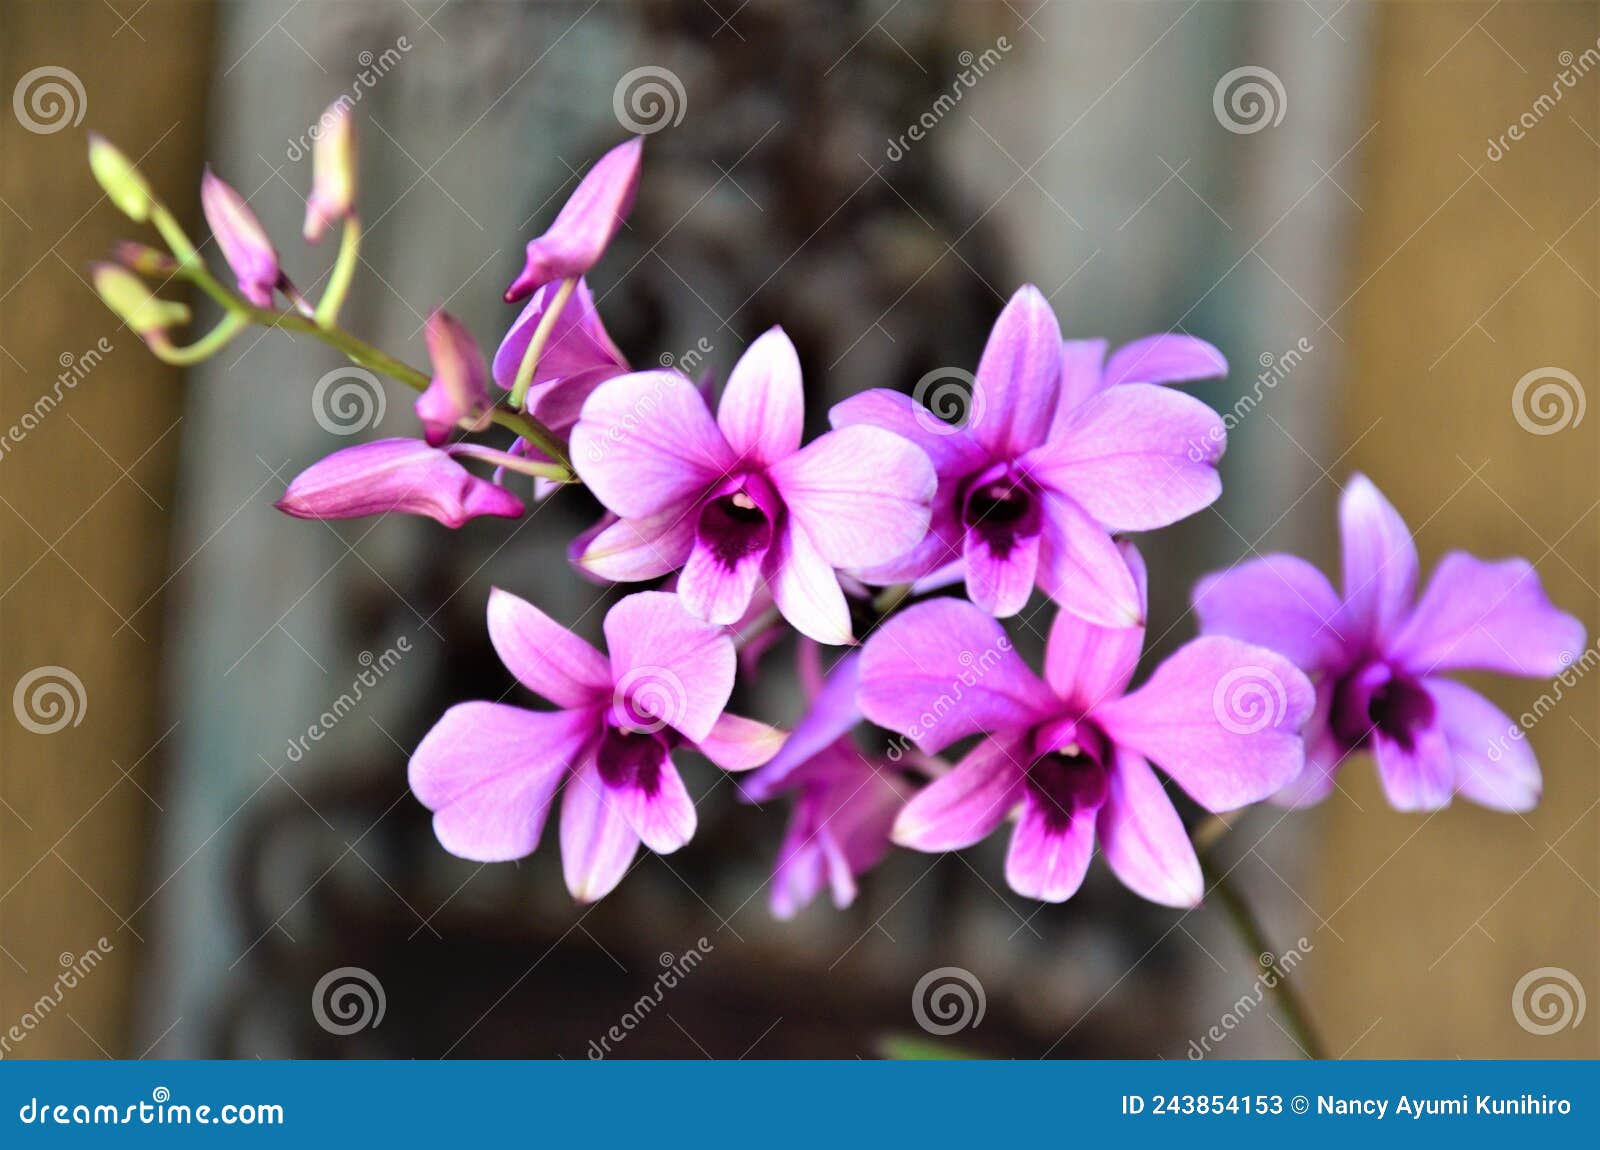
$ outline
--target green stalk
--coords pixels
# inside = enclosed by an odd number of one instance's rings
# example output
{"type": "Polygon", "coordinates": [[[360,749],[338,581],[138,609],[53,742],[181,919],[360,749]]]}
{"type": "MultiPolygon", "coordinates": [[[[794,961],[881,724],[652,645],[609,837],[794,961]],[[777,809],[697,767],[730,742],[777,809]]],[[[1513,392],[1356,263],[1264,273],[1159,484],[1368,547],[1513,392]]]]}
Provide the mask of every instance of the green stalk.
{"type": "Polygon", "coordinates": [[[520,411],[524,409],[527,394],[545,346],[556,322],[571,296],[576,285],[576,278],[570,278],[561,282],[551,303],[542,316],[534,332],[519,368],[511,394],[510,403],[514,409],[520,411]]]}
{"type": "Polygon", "coordinates": [[[1275,1003],[1289,1030],[1307,1057],[1313,1060],[1326,1060],[1327,1054],[1310,1020],[1304,1004],[1279,964],[1277,953],[1269,944],[1258,920],[1235,888],[1229,883],[1226,874],[1209,861],[1208,852],[1197,852],[1209,893],[1217,897],[1247,950],[1254,956],[1271,956],[1271,964],[1264,969],[1273,975],[1269,989],[1274,996],[1275,1003]]]}
{"type": "Polygon", "coordinates": [[[160,339],[152,338],[146,342],[153,354],[166,363],[179,366],[188,366],[204,361],[218,352],[249,326],[249,320],[238,313],[229,311],[206,335],[186,346],[175,346],[160,339]]]}
{"type": "Polygon", "coordinates": [[[349,291],[359,259],[361,228],[358,218],[352,215],[346,218],[342,231],[340,249],[327,286],[319,299],[315,312],[315,320],[321,327],[330,328],[336,325],[339,312],[349,291]]]}

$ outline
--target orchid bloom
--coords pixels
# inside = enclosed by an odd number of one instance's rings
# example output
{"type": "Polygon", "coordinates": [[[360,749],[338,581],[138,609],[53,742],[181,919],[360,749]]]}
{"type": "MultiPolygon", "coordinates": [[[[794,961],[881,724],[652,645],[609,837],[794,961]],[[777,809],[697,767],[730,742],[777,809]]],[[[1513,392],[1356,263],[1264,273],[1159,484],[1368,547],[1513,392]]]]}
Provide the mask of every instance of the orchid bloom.
{"type": "Polygon", "coordinates": [[[353,215],[356,189],[355,133],[349,105],[336,101],[325,110],[318,125],[319,133],[313,144],[313,189],[307,201],[303,232],[306,242],[318,244],[331,226],[353,215]]]}
{"type": "Polygon", "coordinates": [[[415,401],[414,411],[425,427],[427,443],[436,448],[459,426],[471,431],[482,431],[490,425],[493,403],[487,388],[488,369],[483,356],[471,334],[459,320],[440,309],[433,312],[427,320],[425,336],[434,373],[429,386],[415,401]]]}
{"type": "MultiPolygon", "coordinates": [[[[1006,866],[1007,882],[1019,894],[1057,903],[1070,897],[1082,883],[1097,839],[1112,871],[1137,894],[1164,905],[1193,906],[1203,895],[1201,869],[1182,822],[1151,766],[1152,760],[1204,809],[1221,813],[1258,801],[1279,789],[1303,767],[1299,730],[1313,709],[1314,689],[1288,659],[1263,648],[1220,636],[1195,639],[1158,666],[1141,688],[1127,691],[1143,646],[1143,627],[1100,628],[1063,609],[1057,613],[1047,643],[1043,681],[1015,653],[1000,623],[970,603],[946,598],[919,603],[883,624],[863,649],[859,703],[869,719],[909,737],[923,752],[934,753],[973,733],[986,736],[955,768],[920,791],[901,812],[893,830],[896,843],[923,851],[959,850],[985,838],[1020,806],[1006,866]]],[[[1120,550],[1142,606],[1146,572],[1136,549],[1124,543],[1120,550]]]]}
{"type": "Polygon", "coordinates": [[[229,266],[236,276],[240,293],[252,304],[261,308],[272,308],[274,292],[282,277],[277,253],[256,215],[237,191],[218,177],[207,166],[202,177],[201,198],[204,216],[229,266]]]}
{"type": "Polygon", "coordinates": [[[907,439],[878,427],[844,427],[802,447],[803,399],[800,367],[795,348],[781,329],[773,328],[748,347],[729,377],[714,419],[698,388],[678,372],[650,371],[613,378],[592,392],[570,437],[574,464],[585,485],[620,520],[591,539],[579,562],[591,572],[616,581],[650,580],[682,567],[677,589],[691,613],[715,623],[731,624],[743,616],[759,584],[767,582],[780,613],[800,632],[822,643],[839,645],[851,641],[850,614],[835,569],[886,563],[914,547],[926,532],[936,479],[926,454],[907,439]]]}
{"type": "Polygon", "coordinates": [[[296,476],[276,506],[287,514],[304,519],[343,519],[398,512],[425,515],[454,529],[476,516],[519,517],[524,509],[520,498],[505,489],[471,474],[446,450],[437,449],[415,439],[389,438],[352,446],[329,455],[296,476]]]}
{"type": "MultiPolygon", "coordinates": [[[[564,438],[578,417],[585,400],[598,385],[629,370],[627,362],[603,326],[586,282],[579,278],[574,291],[552,324],[526,397],[526,410],[546,427],[564,438]]],[[[554,284],[545,284],[536,290],[504,338],[493,359],[493,377],[503,389],[511,390],[534,334],[557,295],[554,284]]]]}
{"type": "Polygon", "coordinates": [[[506,303],[516,302],[545,284],[584,275],[598,262],[632,207],[638,185],[643,137],[634,137],[603,155],[583,177],[547,231],[527,244],[524,268],[505,292],[506,303]]]}
{"type": "Polygon", "coordinates": [[[1036,584],[1066,609],[1107,627],[1142,623],[1137,591],[1110,534],[1165,527],[1211,504],[1221,491],[1216,466],[1225,446],[1225,430],[1216,412],[1189,396],[1140,381],[1100,387],[1101,372],[1094,372],[1094,389],[1084,385],[1083,373],[1064,373],[1060,328],[1043,295],[1031,285],[1018,290],[999,316],[979,362],[965,425],[951,425],[912,397],[883,389],[867,391],[835,405],[830,416],[834,427],[874,425],[899,433],[925,449],[939,476],[930,532],[918,547],[898,560],[861,572],[869,582],[892,583],[918,579],[964,560],[966,587],[972,601],[998,618],[1013,615],[1023,608],[1036,584]]]}
{"type": "Polygon", "coordinates": [[[810,708],[771,761],[740,782],[739,791],[747,801],[762,802],[788,793],[795,796],[790,821],[774,867],[769,905],[775,917],[787,921],[809,904],[826,884],[840,910],[854,902],[857,877],[877,866],[891,848],[890,833],[895,817],[912,792],[897,767],[886,759],[864,755],[848,734],[863,718],[854,701],[859,681],[860,652],[851,650],[816,688],[810,708]]]}
{"type": "Polygon", "coordinates": [[[1292,806],[1313,804],[1331,793],[1338,768],[1354,752],[1371,749],[1388,802],[1403,811],[1437,810],[1457,793],[1494,810],[1525,811],[1536,805],[1542,788],[1539,768],[1520,727],[1479,694],[1445,677],[1449,671],[1491,671],[1529,677],[1557,676],[1585,646],[1585,626],[1551,604],[1532,565],[1520,558],[1489,562],[1459,551],[1446,554],[1418,600],[1418,550],[1404,520],[1370,480],[1358,474],[1347,484],[1340,502],[1344,591],[1342,599],[1316,567],[1283,553],[1264,556],[1203,580],[1194,591],[1194,605],[1204,631],[1268,645],[1294,660],[1317,683],[1317,711],[1307,731],[1306,770],[1277,800],[1292,806]]]}
{"type": "Polygon", "coordinates": [[[411,755],[409,782],[417,798],[434,813],[434,828],[441,845],[459,857],[486,862],[518,859],[534,852],[557,788],[566,780],[559,837],[567,886],[576,900],[589,903],[609,893],[627,872],[641,842],[658,853],[670,853],[688,842],[696,827],[695,807],[670,756],[680,746],[698,750],[725,769],[748,769],[767,759],[781,742],[781,732],[723,712],[734,683],[736,658],[732,641],[721,628],[690,617],[674,595],[658,592],[635,593],[612,606],[603,623],[610,658],[520,598],[496,588],[488,604],[488,632],[500,658],[525,686],[559,708],[541,712],[483,700],[458,704],[445,713],[411,755]]]}

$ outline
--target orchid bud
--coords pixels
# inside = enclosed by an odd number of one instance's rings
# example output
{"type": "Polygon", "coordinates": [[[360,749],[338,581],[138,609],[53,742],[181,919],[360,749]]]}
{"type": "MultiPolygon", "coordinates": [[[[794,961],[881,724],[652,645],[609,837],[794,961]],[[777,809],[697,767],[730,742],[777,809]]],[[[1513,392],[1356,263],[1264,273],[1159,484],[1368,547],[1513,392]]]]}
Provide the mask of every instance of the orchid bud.
{"type": "Polygon", "coordinates": [[[153,294],[143,280],[125,268],[116,264],[102,262],[91,266],[91,276],[97,293],[105,304],[132,330],[142,338],[148,339],[162,336],[167,328],[188,323],[191,313],[185,305],[160,299],[153,294]]]}
{"type": "Polygon", "coordinates": [[[155,201],[150,187],[132,162],[118,149],[98,134],[90,133],[89,161],[92,173],[104,192],[117,208],[136,222],[146,222],[155,201]]]}
{"type": "Polygon", "coordinates": [[[167,253],[147,245],[131,241],[123,241],[113,245],[112,256],[116,262],[134,272],[147,277],[170,277],[178,271],[179,263],[167,253]]]}
{"type": "Polygon", "coordinates": [[[330,454],[294,478],[276,507],[291,516],[309,519],[346,519],[397,512],[423,515],[454,528],[479,515],[514,518],[524,513],[522,501],[510,492],[471,474],[447,453],[413,439],[393,438],[364,443],[330,454]]]}
{"type": "Polygon", "coordinates": [[[273,294],[281,275],[276,251],[257,217],[237,191],[219,178],[207,167],[202,179],[201,196],[204,215],[230,267],[236,275],[240,292],[251,303],[263,309],[273,305],[273,294]]]}
{"type": "Polygon", "coordinates": [[[320,242],[329,227],[353,214],[356,186],[355,145],[354,133],[349,106],[337,101],[322,114],[313,152],[313,189],[307,204],[303,235],[312,244],[320,242]]]}
{"type": "Polygon", "coordinates": [[[461,424],[471,430],[481,430],[489,425],[492,404],[487,387],[489,372],[483,355],[467,329],[457,320],[442,309],[433,312],[427,322],[425,336],[434,373],[430,385],[415,402],[415,412],[425,426],[427,442],[436,447],[444,442],[453,428],[461,424]]]}
{"type": "Polygon", "coordinates": [[[597,263],[632,208],[638,183],[642,151],[642,137],[636,137],[608,151],[588,170],[547,231],[527,244],[524,268],[505,293],[506,302],[518,302],[546,283],[581,276],[597,263]]]}

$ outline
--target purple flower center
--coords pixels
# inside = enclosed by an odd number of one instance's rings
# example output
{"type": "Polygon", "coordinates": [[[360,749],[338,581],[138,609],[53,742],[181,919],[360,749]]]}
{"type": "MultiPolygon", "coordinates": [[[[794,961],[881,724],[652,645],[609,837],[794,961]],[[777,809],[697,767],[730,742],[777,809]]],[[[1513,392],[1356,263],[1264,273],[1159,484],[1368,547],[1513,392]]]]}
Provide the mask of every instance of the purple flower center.
{"type": "Polygon", "coordinates": [[[765,552],[771,543],[781,505],[774,491],[762,476],[752,474],[736,477],[725,484],[702,507],[697,526],[697,538],[707,546],[724,567],[732,570],[744,557],[765,552]]]}
{"type": "Polygon", "coordinates": [[[1105,760],[1109,758],[1110,746],[1104,736],[1090,723],[1068,721],[1049,725],[1038,730],[1033,741],[1036,757],[1027,770],[1025,786],[1051,829],[1060,830],[1069,825],[1077,812],[1098,810],[1108,796],[1109,774],[1105,760]]]}
{"type": "Polygon", "coordinates": [[[1362,664],[1341,679],[1335,687],[1331,720],[1335,735],[1352,750],[1364,746],[1373,730],[1379,731],[1409,751],[1414,749],[1416,733],[1432,724],[1436,706],[1426,690],[1417,680],[1384,662],[1375,661],[1362,664]]]}
{"type": "Polygon", "coordinates": [[[607,723],[597,750],[597,765],[602,779],[608,786],[616,788],[637,787],[652,796],[658,789],[662,766],[670,749],[665,736],[670,728],[658,732],[628,730],[607,723]]]}
{"type": "Polygon", "coordinates": [[[1038,493],[1030,481],[1007,465],[1000,465],[981,474],[967,491],[963,503],[963,526],[980,537],[994,556],[1003,560],[1015,548],[1019,541],[1037,536],[1041,528],[1041,511],[1038,493]]]}

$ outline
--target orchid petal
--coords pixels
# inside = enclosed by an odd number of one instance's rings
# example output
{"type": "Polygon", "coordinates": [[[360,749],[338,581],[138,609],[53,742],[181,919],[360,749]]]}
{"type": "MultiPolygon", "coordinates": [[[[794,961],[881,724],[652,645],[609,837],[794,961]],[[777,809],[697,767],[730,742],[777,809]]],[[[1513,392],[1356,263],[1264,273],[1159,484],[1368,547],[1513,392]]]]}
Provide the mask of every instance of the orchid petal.
{"type": "MultiPolygon", "coordinates": [[[[580,279],[550,330],[531,381],[533,387],[599,370],[614,375],[627,371],[627,363],[601,322],[587,281],[580,279]]],[[[507,332],[494,356],[493,377],[502,388],[511,391],[535,333],[558,292],[554,283],[537,289],[507,332]]]]}
{"type": "Polygon", "coordinates": [[[981,742],[949,772],[924,787],[902,808],[892,827],[893,842],[918,851],[935,852],[963,849],[989,836],[1005,819],[1023,798],[1025,769],[1020,763],[1025,751],[1019,740],[990,737],[981,742]]]}
{"type": "Polygon", "coordinates": [[[855,426],[828,433],[772,467],[768,473],[791,517],[801,524],[828,564],[838,568],[865,567],[894,560],[915,547],[928,531],[937,478],[926,454],[911,441],[877,427],[855,426]]]}
{"type": "Polygon", "coordinates": [[[1025,285],[1012,296],[994,325],[978,365],[970,428],[974,437],[997,459],[1010,459],[1022,454],[1041,442],[1057,406],[1061,345],[1060,326],[1044,295],[1033,285],[1025,285]]]}
{"type": "Polygon", "coordinates": [[[881,624],[863,648],[858,702],[863,713],[874,722],[908,737],[924,752],[934,754],[962,738],[978,732],[1021,731],[1058,708],[1058,700],[1015,651],[1001,624],[971,603],[945,598],[916,604],[881,624]]]}
{"type": "Polygon", "coordinates": [[[834,666],[804,717],[796,724],[783,746],[759,772],[742,782],[741,792],[752,801],[760,802],[774,796],[785,784],[793,773],[853,730],[863,720],[856,698],[860,682],[861,651],[853,650],[842,657],[834,666]]]}
{"type": "Polygon", "coordinates": [[[1107,797],[1097,816],[1098,840],[1107,863],[1123,883],[1140,896],[1163,905],[1181,907],[1198,905],[1204,893],[1204,881],[1195,849],[1176,809],[1150,766],[1140,755],[1119,747],[1110,773],[1107,797]]]}
{"type": "Polygon", "coordinates": [[[1316,669],[1336,658],[1345,647],[1336,629],[1340,614],[1340,600],[1324,575],[1312,565],[1294,556],[1272,553],[1202,579],[1193,590],[1192,601],[1203,633],[1225,635],[1281,652],[1303,669],[1316,669]]]}
{"type": "Polygon", "coordinates": [[[1103,368],[1108,344],[1103,338],[1082,340],[1063,340],[1061,346],[1059,396],[1046,442],[1055,439],[1071,420],[1075,409],[1099,392],[1102,387],[1103,368]]]}
{"type": "Polygon", "coordinates": [[[835,646],[850,643],[852,639],[849,609],[834,569],[821,553],[806,528],[792,517],[778,535],[769,554],[767,580],[774,602],[782,616],[802,634],[820,643],[835,646]]]}
{"type": "Polygon", "coordinates": [[[500,588],[490,590],[487,618],[489,638],[502,662],[527,689],[563,708],[582,708],[597,706],[609,699],[613,681],[610,664],[600,652],[532,604],[500,588]]]}
{"type": "Polygon", "coordinates": [[[654,516],[697,495],[732,467],[735,459],[697,389],[686,378],[673,372],[653,371],[620,376],[603,383],[589,396],[571,435],[572,456],[580,477],[604,506],[626,519],[654,516]]]}
{"type": "Polygon", "coordinates": [[[587,715],[570,712],[537,712],[490,702],[468,702],[448,709],[413,752],[408,769],[409,786],[420,802],[434,812],[434,829],[442,846],[459,857],[487,863],[525,857],[536,849],[554,792],[592,729],[587,715]]]}
{"type": "Polygon", "coordinates": [[[1585,627],[1578,619],[1557,609],[1547,598],[1536,570],[1523,558],[1489,562],[1454,551],[1441,560],[1412,614],[1399,627],[1390,648],[1391,656],[1422,674],[1448,669],[1497,671],[1514,675],[1544,677],[1560,674],[1585,648],[1585,627]]]}
{"type": "Polygon", "coordinates": [[[639,582],[657,578],[682,566],[694,547],[695,519],[691,508],[673,506],[658,515],[636,519],[619,519],[601,528],[589,538],[574,559],[581,569],[603,579],[619,582],[639,582]]]}
{"type": "Polygon", "coordinates": [[[1030,794],[1012,835],[1006,861],[1006,879],[1011,889],[1024,896],[1052,903],[1066,902],[1080,888],[1092,857],[1095,841],[1096,811],[1088,809],[1075,811],[1064,824],[1045,803],[1030,794]]]}
{"type": "Polygon", "coordinates": [[[621,812],[622,816],[645,846],[659,854],[672,853],[687,843],[692,837],[697,825],[695,806],[670,757],[664,756],[657,767],[650,789],[638,784],[609,787],[606,797],[621,812]]]}
{"type": "Polygon", "coordinates": [[[1305,762],[1299,733],[1314,708],[1314,690],[1305,676],[1281,655],[1224,637],[1204,637],[1186,644],[1159,666],[1148,681],[1136,691],[1098,706],[1092,715],[1113,742],[1148,757],[1208,811],[1227,811],[1265,798],[1298,776],[1305,762]]]}
{"type": "Polygon", "coordinates": [[[629,869],[640,841],[620,803],[614,801],[592,754],[569,782],[563,794],[560,833],[564,877],[570,893],[579,903],[591,903],[611,892],[629,869]]]}
{"type": "MultiPolygon", "coordinates": [[[[1069,611],[1058,610],[1050,631],[1045,654],[1045,678],[1058,696],[1087,710],[1108,698],[1122,695],[1131,679],[1142,653],[1145,631],[1142,626],[1107,628],[1088,622],[1069,611]]],[[[1142,556],[1132,544],[1124,542],[1119,547],[1138,590],[1139,601],[1142,606],[1147,600],[1147,574],[1142,556]]]]}
{"type": "Polygon", "coordinates": [[[1440,678],[1425,679],[1425,687],[1438,708],[1438,723],[1450,751],[1456,788],[1464,797],[1491,809],[1526,813],[1537,805],[1542,793],[1541,773],[1523,729],[1480,694],[1459,684],[1440,678]]]}
{"type": "Polygon", "coordinates": [[[1417,550],[1409,529],[1394,507],[1364,475],[1355,474],[1346,487],[1340,501],[1344,593],[1346,614],[1356,639],[1384,640],[1401,621],[1412,604],[1418,572],[1417,550]]]}
{"type": "Polygon", "coordinates": [[[604,626],[616,696],[637,716],[642,711],[654,724],[666,724],[696,743],[709,736],[732,691],[737,661],[731,637],[721,628],[693,617],[676,595],[663,592],[640,592],[620,600],[606,615],[604,626]]]}
{"type": "Polygon", "coordinates": [[[835,405],[830,411],[830,423],[836,430],[858,425],[875,426],[903,437],[920,447],[929,458],[941,479],[965,476],[981,469],[991,462],[989,453],[967,430],[947,422],[908,395],[884,389],[872,389],[853,396],[835,405]]]}
{"type": "Polygon", "coordinates": [[[1071,500],[1047,492],[1042,495],[1043,514],[1038,584],[1057,604],[1096,625],[1108,627],[1143,627],[1144,607],[1139,590],[1118,547],[1105,530],[1071,500]]]}
{"type": "Polygon", "coordinates": [[[1054,439],[1028,454],[1023,463],[1032,479],[1070,498],[1111,531],[1144,531],[1166,526],[1200,510],[1216,500],[1222,488],[1215,464],[1224,452],[1226,435],[1221,417],[1209,407],[1187,395],[1146,384],[1129,384],[1104,390],[1078,407],[1054,439]]]}
{"type": "Polygon", "coordinates": [[[977,528],[969,528],[966,534],[964,554],[967,590],[974,604],[997,618],[1011,617],[1021,611],[1031,595],[1038,573],[1042,538],[1037,534],[1016,538],[1004,554],[997,551],[977,528]]]}
{"type": "Polygon", "coordinates": [[[800,449],[804,411],[801,368],[794,346],[782,329],[776,326],[755,340],[739,359],[727,381],[717,412],[717,421],[733,453],[744,461],[770,466],[800,449]]]}
{"type": "MultiPolygon", "coordinates": [[[[697,742],[697,749],[721,769],[736,772],[751,770],[768,763],[786,743],[788,732],[755,720],[724,712],[716,721],[709,735],[697,742]]],[[[748,788],[742,786],[741,791],[748,793],[748,788]]]]}
{"type": "Polygon", "coordinates": [[[1222,377],[1228,373],[1228,361],[1214,345],[1189,335],[1171,332],[1147,336],[1124,345],[1111,354],[1104,369],[1104,383],[1106,387],[1135,382],[1158,384],[1197,381],[1222,377]]]}

